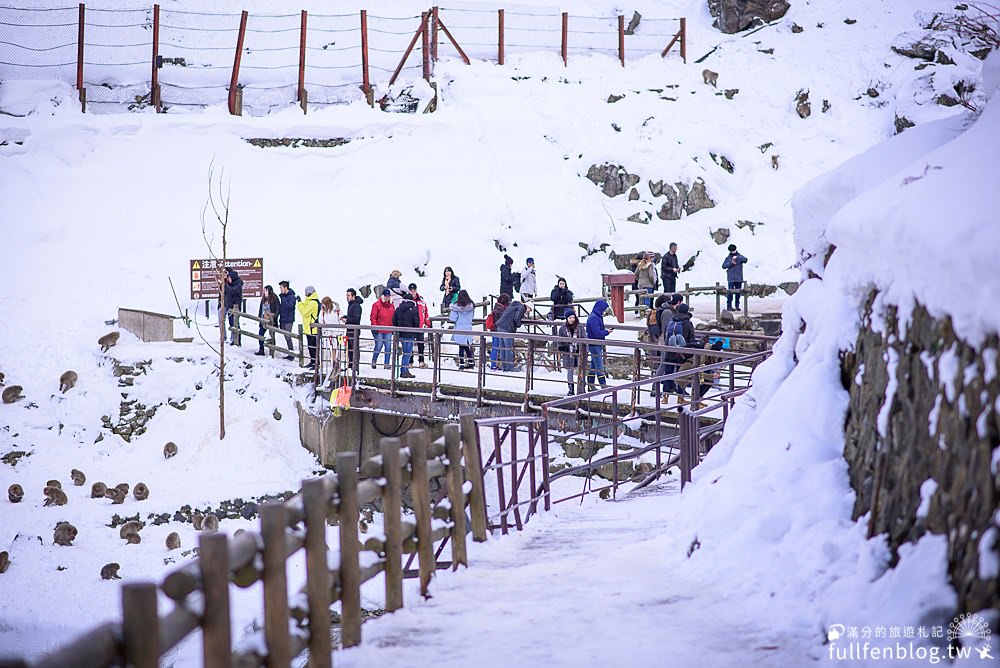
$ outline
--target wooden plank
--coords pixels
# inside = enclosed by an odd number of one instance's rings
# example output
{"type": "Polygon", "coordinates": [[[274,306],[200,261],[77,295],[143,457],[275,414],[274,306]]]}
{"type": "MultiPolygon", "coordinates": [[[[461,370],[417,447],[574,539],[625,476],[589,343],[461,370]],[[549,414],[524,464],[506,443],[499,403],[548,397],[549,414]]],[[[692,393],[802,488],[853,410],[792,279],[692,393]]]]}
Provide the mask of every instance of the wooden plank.
{"type": "Polygon", "coordinates": [[[95,668],[112,665],[120,660],[118,639],[119,633],[118,625],[111,623],[107,623],[88,632],[32,664],[32,668],[64,668],[68,666],[74,666],[80,668],[95,668]]]}
{"type": "Polygon", "coordinates": [[[309,649],[310,655],[309,666],[316,668],[329,668],[332,664],[330,601],[331,574],[328,567],[326,535],[328,500],[322,479],[316,478],[303,482],[303,500],[306,518],[306,549],[307,591],[309,626],[309,649]]]}
{"type": "Polygon", "coordinates": [[[444,429],[446,452],[448,460],[447,473],[447,486],[452,525],[451,532],[452,566],[453,570],[457,570],[459,563],[468,567],[466,537],[465,496],[463,489],[464,476],[462,469],[461,446],[461,430],[458,424],[447,424],[444,429]]]}
{"type": "Polygon", "coordinates": [[[361,643],[361,622],[360,579],[358,527],[359,515],[357,488],[358,454],[352,452],[338,453],[336,468],[339,480],[339,508],[340,564],[339,568],[341,596],[342,644],[344,648],[356,646],[361,643]]]}
{"type": "Polygon", "coordinates": [[[290,654],[289,617],[287,594],[286,559],[286,510],[283,502],[261,505],[261,531],[264,539],[263,560],[264,620],[264,633],[268,651],[267,658],[267,667],[272,668],[289,665],[292,658],[290,654]]]}
{"type": "Polygon", "coordinates": [[[383,476],[386,482],[382,494],[383,504],[385,544],[385,608],[388,613],[403,607],[402,570],[402,474],[400,460],[400,441],[396,438],[383,438],[380,444],[383,466],[383,476]]]}
{"type": "Polygon", "coordinates": [[[417,521],[417,541],[419,562],[421,595],[429,597],[429,584],[435,568],[435,561],[433,549],[429,481],[426,455],[429,441],[427,433],[423,430],[413,430],[407,434],[409,443],[412,472],[411,492],[413,500],[414,513],[417,521]]]}
{"type": "Polygon", "coordinates": [[[199,561],[204,594],[204,610],[202,618],[203,640],[203,665],[207,668],[229,668],[231,661],[231,639],[229,585],[229,557],[228,540],[226,534],[201,534],[199,544],[199,561]]]}
{"type": "Polygon", "coordinates": [[[157,588],[154,583],[146,582],[128,583],[122,586],[123,651],[126,663],[134,668],[157,668],[159,661],[159,621],[157,609],[157,588]]]}
{"type": "Polygon", "coordinates": [[[461,435],[463,447],[465,464],[465,477],[471,484],[469,500],[473,540],[477,542],[483,542],[487,540],[487,518],[481,456],[477,429],[474,414],[465,414],[460,417],[461,435]]]}

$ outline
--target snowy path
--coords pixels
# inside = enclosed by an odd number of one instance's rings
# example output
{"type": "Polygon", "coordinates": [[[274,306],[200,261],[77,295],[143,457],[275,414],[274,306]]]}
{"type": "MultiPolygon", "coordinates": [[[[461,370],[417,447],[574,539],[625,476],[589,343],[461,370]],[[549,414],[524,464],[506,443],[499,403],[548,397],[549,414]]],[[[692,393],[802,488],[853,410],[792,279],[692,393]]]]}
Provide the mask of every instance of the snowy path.
{"type": "Polygon", "coordinates": [[[701,666],[743,666],[806,665],[817,661],[820,639],[807,633],[795,636],[770,623],[768,596],[753,596],[753,588],[738,592],[725,583],[704,581],[683,565],[685,549],[671,535],[671,512],[678,489],[673,482],[636,496],[578,506],[560,505],[547,515],[534,517],[523,532],[472,546],[470,569],[437,574],[431,585],[432,599],[420,602],[415,591],[407,590],[406,609],[364,625],[362,646],[337,654],[337,666],[401,665],[498,666],[682,665],[681,661],[698,661],[701,666]]]}

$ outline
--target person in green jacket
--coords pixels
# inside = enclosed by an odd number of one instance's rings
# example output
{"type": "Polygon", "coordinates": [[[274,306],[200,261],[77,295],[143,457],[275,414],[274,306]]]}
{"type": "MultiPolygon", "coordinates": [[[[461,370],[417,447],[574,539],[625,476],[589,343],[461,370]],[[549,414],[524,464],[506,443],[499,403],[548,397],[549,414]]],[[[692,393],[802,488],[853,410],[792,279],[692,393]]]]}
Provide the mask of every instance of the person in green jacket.
{"type": "Polygon", "coordinates": [[[297,305],[297,309],[301,317],[303,325],[303,329],[306,335],[308,348],[310,357],[310,362],[308,368],[312,369],[316,367],[317,349],[317,330],[314,325],[318,318],[320,307],[320,302],[314,287],[310,285],[305,288],[305,300],[300,300],[297,305]]]}

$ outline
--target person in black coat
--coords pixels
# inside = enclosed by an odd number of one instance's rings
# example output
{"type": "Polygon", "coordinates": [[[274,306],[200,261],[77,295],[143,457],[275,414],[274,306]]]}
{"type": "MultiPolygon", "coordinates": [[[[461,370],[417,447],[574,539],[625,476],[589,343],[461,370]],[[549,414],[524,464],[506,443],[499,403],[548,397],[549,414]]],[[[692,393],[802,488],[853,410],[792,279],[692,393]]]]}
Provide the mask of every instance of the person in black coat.
{"type": "MultiPolygon", "coordinates": [[[[284,335],[286,343],[286,348],[291,352],[293,348],[292,338],[290,334],[295,320],[296,306],[298,298],[295,292],[291,289],[287,280],[279,281],[279,303],[278,324],[279,328],[287,333],[284,335]]],[[[294,360],[294,356],[290,354],[285,357],[286,360],[294,360]]]]}
{"type": "MultiPolygon", "coordinates": [[[[232,309],[242,310],[243,280],[233,268],[227,268],[224,283],[224,308],[227,313],[232,309]]],[[[240,340],[238,331],[233,330],[231,334],[229,342],[232,345],[239,345],[240,340]]],[[[234,327],[236,318],[234,315],[229,315],[228,321],[230,328],[234,327]]]]}
{"type": "MultiPolygon", "coordinates": [[[[266,323],[260,323],[259,328],[259,334],[261,338],[259,341],[259,349],[256,355],[261,356],[265,356],[264,341],[264,336],[268,331],[265,326],[276,327],[279,308],[279,300],[277,296],[273,291],[272,286],[268,285],[264,287],[264,293],[260,301],[258,317],[266,321],[266,323]]],[[[270,337],[271,345],[273,345],[275,340],[274,332],[270,331],[270,337]]]]}
{"type": "Polygon", "coordinates": [[[442,281],[439,289],[444,293],[441,308],[443,314],[456,299],[461,289],[461,285],[459,277],[454,274],[452,267],[447,266],[444,268],[442,281]]]}
{"type": "MultiPolygon", "coordinates": [[[[415,301],[408,297],[403,299],[398,307],[394,310],[392,323],[393,327],[404,327],[418,329],[420,325],[419,313],[415,301]]],[[[399,337],[402,350],[399,377],[404,378],[416,378],[409,371],[413,347],[417,331],[399,332],[399,337]]]]}
{"type": "MultiPolygon", "coordinates": [[[[361,325],[363,297],[358,296],[355,288],[348,288],[346,292],[346,299],[348,303],[345,323],[349,325],[361,325]]],[[[349,329],[347,336],[347,355],[348,363],[351,369],[356,369],[356,361],[355,356],[359,350],[358,345],[360,330],[356,329],[349,329]]]]}
{"type": "Polygon", "coordinates": [[[511,271],[514,261],[510,256],[505,254],[504,257],[504,263],[500,267],[500,285],[499,294],[504,294],[513,295],[516,287],[520,287],[520,273],[511,271]]]}
{"type": "Polygon", "coordinates": [[[573,311],[572,305],[574,297],[573,292],[568,289],[567,283],[564,278],[560,278],[550,294],[550,299],[553,303],[552,311],[554,319],[564,319],[569,313],[573,311]]]}
{"type": "Polygon", "coordinates": [[[661,271],[660,273],[663,285],[663,290],[666,294],[676,292],[676,282],[680,269],[679,262],[676,253],[678,247],[676,243],[670,242],[668,253],[664,254],[661,261],[661,271]]]}

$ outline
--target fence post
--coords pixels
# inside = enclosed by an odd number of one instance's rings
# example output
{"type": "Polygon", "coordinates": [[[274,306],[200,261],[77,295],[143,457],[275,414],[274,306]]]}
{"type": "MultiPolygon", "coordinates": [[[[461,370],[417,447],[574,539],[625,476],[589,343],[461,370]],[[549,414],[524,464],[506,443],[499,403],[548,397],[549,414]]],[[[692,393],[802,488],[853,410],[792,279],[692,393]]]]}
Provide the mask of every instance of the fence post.
{"type": "Polygon", "coordinates": [[[461,459],[461,428],[455,424],[448,424],[444,428],[446,451],[448,461],[447,474],[447,491],[450,504],[451,521],[452,569],[457,570],[459,564],[468,566],[466,538],[465,505],[465,494],[463,490],[463,479],[461,459]]]}
{"type": "Polygon", "coordinates": [[[483,542],[487,540],[487,522],[481,454],[479,448],[478,432],[475,422],[475,415],[471,413],[460,415],[461,434],[465,464],[465,477],[471,484],[470,498],[469,502],[473,540],[477,542],[483,542]]]}
{"type": "Polygon", "coordinates": [[[428,472],[427,467],[427,433],[423,430],[414,430],[406,436],[410,452],[410,461],[412,469],[411,488],[415,516],[417,524],[417,549],[419,560],[419,573],[421,596],[429,597],[428,587],[433,573],[436,568],[436,562],[432,541],[431,513],[428,472]]]}
{"type": "Polygon", "coordinates": [[[341,592],[342,626],[342,643],[344,648],[355,646],[361,644],[361,609],[360,592],[361,578],[359,560],[360,545],[358,537],[359,512],[357,491],[358,477],[358,452],[345,452],[337,454],[336,465],[339,500],[338,517],[340,544],[340,564],[339,568],[341,592]]]}
{"type": "Polygon", "coordinates": [[[716,281],[715,286],[716,286],[715,295],[716,320],[719,321],[721,318],[721,286],[720,282],[716,281]]]}
{"type": "Polygon", "coordinates": [[[304,336],[304,332],[303,325],[299,323],[298,329],[299,355],[298,353],[299,363],[300,367],[304,366],[305,353],[306,343],[304,336]]]}
{"type": "Polygon", "coordinates": [[[287,593],[285,532],[287,511],[283,503],[272,503],[261,506],[261,530],[264,542],[263,555],[264,629],[267,648],[267,667],[288,666],[292,658],[290,646],[289,627],[289,615],[287,593]]]}
{"type": "Polygon", "coordinates": [[[391,612],[403,607],[402,536],[401,520],[402,506],[402,474],[400,462],[400,441],[396,438],[383,438],[380,442],[384,478],[386,482],[382,491],[385,543],[385,589],[386,611],[391,612]]]}
{"type": "Polygon", "coordinates": [[[367,10],[360,10],[361,30],[361,37],[362,75],[363,79],[362,90],[369,105],[374,106],[372,90],[370,83],[369,66],[368,40],[367,17],[367,10]]]}
{"type": "Polygon", "coordinates": [[[84,86],[83,76],[84,58],[85,28],[85,4],[80,2],[78,10],[78,34],[77,67],[77,74],[76,87],[78,91],[82,114],[86,112],[86,92],[84,86]]]}
{"type": "Polygon", "coordinates": [[[438,61],[438,42],[439,38],[438,33],[438,29],[439,7],[436,6],[431,9],[431,27],[432,31],[431,36],[431,47],[430,57],[433,62],[438,61]]]}
{"type": "Polygon", "coordinates": [[[307,30],[307,10],[301,10],[300,40],[299,51],[298,86],[298,94],[297,98],[304,113],[307,113],[307,96],[305,88],[305,70],[306,52],[307,30]]]}
{"type": "MultiPolygon", "coordinates": [[[[532,373],[534,361],[534,340],[530,338],[527,342],[527,347],[525,365],[525,376],[524,399],[522,410],[526,412],[529,410],[529,393],[532,388],[532,373]]],[[[514,341],[512,337],[511,345],[513,349],[514,341]]]]}
{"type": "Polygon", "coordinates": [[[685,291],[684,298],[684,302],[690,306],[690,284],[686,282],[684,291],[685,291]]]}
{"type": "Polygon", "coordinates": [[[686,18],[682,16],[679,20],[680,24],[680,53],[682,60],[686,65],[686,18]]]}
{"type": "Polygon", "coordinates": [[[561,33],[561,55],[564,62],[564,66],[568,66],[568,56],[567,52],[568,48],[568,12],[562,12],[561,19],[562,28],[561,33]]]}
{"type": "Polygon", "coordinates": [[[623,15],[618,15],[618,34],[619,56],[622,67],[625,67],[625,24],[623,15]]]}
{"type": "Polygon", "coordinates": [[[159,38],[160,16],[160,4],[154,4],[153,11],[152,55],[151,89],[150,94],[150,102],[155,108],[158,113],[161,112],[161,106],[160,91],[158,79],[159,61],[159,38]]]}
{"type": "Polygon", "coordinates": [[[126,664],[135,668],[156,668],[159,664],[159,620],[157,612],[157,586],[153,583],[125,583],[122,588],[122,606],[124,658],[126,664]]]}
{"type": "Polygon", "coordinates": [[[306,528],[305,548],[306,552],[307,592],[309,623],[309,640],[310,666],[317,668],[331,668],[331,639],[330,634],[331,576],[327,561],[328,551],[326,541],[326,532],[329,500],[326,493],[326,486],[320,477],[304,481],[302,489],[306,528]]]}
{"type": "Polygon", "coordinates": [[[429,82],[431,70],[429,37],[428,30],[428,24],[430,21],[430,16],[429,12],[421,12],[421,19],[422,23],[421,34],[422,64],[422,75],[425,80],[429,82]]]}
{"type": "Polygon", "coordinates": [[[498,65],[504,65],[505,57],[504,17],[504,9],[498,9],[498,65]]]}
{"type": "Polygon", "coordinates": [[[248,11],[242,11],[235,53],[234,62],[229,91],[229,110],[232,115],[240,115],[237,105],[236,93],[238,85],[239,71],[243,47],[248,16],[248,11]]]}
{"type": "Polygon", "coordinates": [[[211,667],[231,665],[231,641],[229,583],[229,564],[228,541],[226,534],[201,534],[199,542],[199,561],[203,585],[204,607],[201,624],[203,633],[203,665],[211,667]]]}
{"type": "Polygon", "coordinates": [[[399,332],[393,331],[391,334],[391,352],[390,359],[391,363],[390,372],[390,395],[395,397],[396,391],[396,373],[398,361],[399,332]]]}

